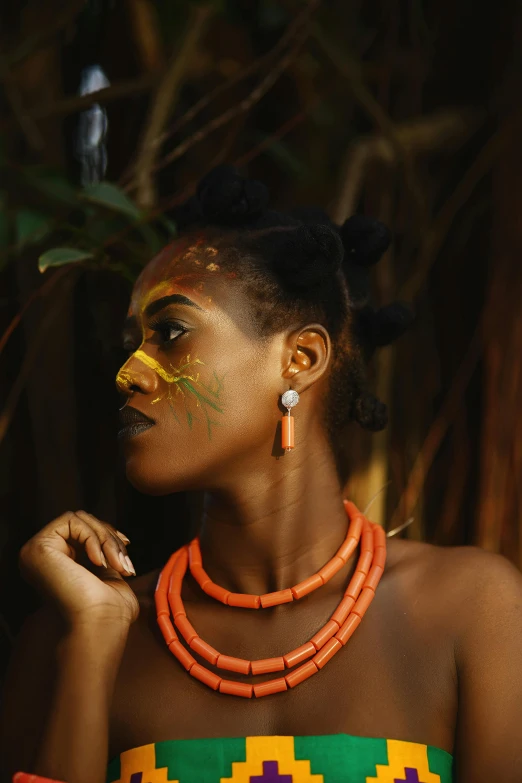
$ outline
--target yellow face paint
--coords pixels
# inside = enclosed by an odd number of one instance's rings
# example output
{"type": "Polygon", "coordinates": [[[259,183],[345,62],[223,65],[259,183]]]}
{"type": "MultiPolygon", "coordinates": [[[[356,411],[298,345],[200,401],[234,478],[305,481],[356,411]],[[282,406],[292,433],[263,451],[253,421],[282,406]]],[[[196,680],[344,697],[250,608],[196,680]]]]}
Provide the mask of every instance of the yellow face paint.
{"type": "MultiPolygon", "coordinates": [[[[159,362],[148,355],[143,350],[139,349],[130,357],[137,359],[151,369],[168,384],[167,392],[152,400],[150,404],[155,404],[162,400],[166,399],[177,422],[180,422],[173,405],[174,399],[172,392],[173,385],[177,394],[181,394],[184,398],[186,390],[196,398],[196,406],[202,409],[205,415],[209,439],[211,438],[211,425],[218,425],[218,422],[211,420],[208,413],[208,407],[220,413],[224,413],[219,404],[223,383],[214,372],[213,379],[210,385],[206,385],[200,382],[200,374],[186,372],[186,368],[196,364],[205,365],[199,358],[191,359],[189,353],[178,369],[171,366],[171,371],[166,370],[159,362]]],[[[129,388],[135,380],[130,372],[122,368],[118,373],[117,382],[125,388],[129,388]]],[[[198,420],[190,410],[184,404],[190,429],[194,420],[198,420]]]]}
{"type": "Polygon", "coordinates": [[[199,378],[199,372],[197,378],[195,378],[182,372],[183,369],[191,364],[203,364],[203,362],[197,358],[191,362],[190,359],[190,353],[187,357],[186,364],[184,364],[182,368],[172,368],[173,372],[169,373],[162,365],[143,351],[140,349],[132,355],[152,369],[164,380],[168,383],[178,383],[183,377],[193,381],[198,382],[199,378]]]}

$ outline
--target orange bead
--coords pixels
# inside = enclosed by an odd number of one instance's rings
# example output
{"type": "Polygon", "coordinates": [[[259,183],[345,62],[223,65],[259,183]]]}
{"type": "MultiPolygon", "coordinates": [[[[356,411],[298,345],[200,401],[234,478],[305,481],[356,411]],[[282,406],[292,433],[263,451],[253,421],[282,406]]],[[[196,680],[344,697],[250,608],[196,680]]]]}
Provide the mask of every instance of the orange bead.
{"type": "Polygon", "coordinates": [[[178,660],[184,667],[188,671],[190,671],[191,667],[196,664],[196,660],[194,658],[179,641],[174,641],[169,645],[169,649],[175,656],[178,660]]]}
{"type": "Polygon", "coordinates": [[[377,546],[374,551],[373,565],[378,566],[384,568],[386,561],[386,551],[385,547],[377,546]]]}
{"type": "Polygon", "coordinates": [[[345,645],[355,630],[361,622],[360,616],[351,614],[342,626],[338,633],[334,637],[341,642],[341,644],[345,645]]]}
{"type": "Polygon", "coordinates": [[[170,645],[174,641],[178,640],[178,637],[171,622],[170,617],[163,614],[157,617],[157,621],[164,638],[167,645],[170,645]]]}
{"type": "Polygon", "coordinates": [[[357,571],[368,573],[369,570],[372,564],[373,558],[373,552],[366,551],[362,553],[357,564],[357,571]]]}
{"type": "Polygon", "coordinates": [[[331,638],[325,645],[313,658],[312,661],[316,664],[319,669],[322,669],[326,664],[342,647],[341,642],[335,638],[331,638]]]}
{"type": "Polygon", "coordinates": [[[282,448],[285,449],[290,448],[290,449],[294,448],[294,416],[284,415],[282,418],[282,448]]]}
{"type": "Polygon", "coordinates": [[[175,618],[179,615],[186,615],[186,614],[182,599],[179,595],[170,593],[169,598],[170,609],[174,618],[175,618]]]}
{"type": "Polygon", "coordinates": [[[265,674],[285,670],[285,665],[283,657],[273,657],[275,658],[263,659],[251,661],[251,671],[252,675],[265,674]]]}
{"type": "Polygon", "coordinates": [[[161,591],[167,592],[170,578],[172,571],[179,554],[181,550],[179,549],[172,554],[163,569],[158,578],[156,589],[161,591]]]}
{"type": "Polygon", "coordinates": [[[203,587],[205,593],[226,605],[230,592],[210,581],[208,581],[203,587]]]}
{"type": "Polygon", "coordinates": [[[318,650],[330,639],[338,632],[340,627],[336,621],[330,620],[325,625],[319,632],[314,635],[310,641],[315,647],[318,650]]]}
{"type": "Polygon", "coordinates": [[[210,645],[204,641],[197,635],[190,643],[190,648],[195,652],[202,656],[206,660],[213,665],[216,665],[220,653],[210,645]]]}
{"type": "Polygon", "coordinates": [[[219,692],[221,693],[248,698],[252,698],[253,694],[253,686],[243,683],[222,679],[219,685],[219,692]]]}
{"type": "Polygon", "coordinates": [[[312,642],[309,642],[295,649],[283,656],[283,658],[286,668],[291,668],[305,660],[316,653],[317,651],[312,642]]]}
{"type": "Polygon", "coordinates": [[[288,588],[283,590],[272,592],[260,596],[261,607],[265,608],[286,603],[293,601],[292,589],[288,588]]]}
{"type": "Polygon", "coordinates": [[[178,615],[175,619],[175,623],[176,627],[179,631],[189,646],[191,642],[198,634],[188,620],[185,615],[178,615]]]}
{"type": "Polygon", "coordinates": [[[176,560],[173,567],[172,571],[172,575],[174,578],[180,576],[182,579],[187,569],[188,559],[188,551],[186,546],[179,550],[179,556],[176,560]]]}
{"type": "Polygon", "coordinates": [[[359,538],[352,537],[348,537],[338,550],[337,555],[339,557],[343,560],[345,564],[353,554],[357,547],[359,542],[359,538]]]}
{"type": "Polygon", "coordinates": [[[201,665],[196,663],[191,667],[190,672],[191,675],[216,691],[219,687],[221,682],[221,678],[201,665]]]}
{"type": "Polygon", "coordinates": [[[332,614],[331,619],[337,623],[341,626],[344,622],[348,616],[351,610],[355,603],[355,599],[353,597],[345,596],[341,601],[338,606],[334,613],[332,614]]]}
{"type": "Polygon", "coordinates": [[[374,524],[373,529],[374,539],[375,543],[375,547],[386,547],[386,533],[384,529],[381,525],[374,524]]]}
{"type": "Polygon", "coordinates": [[[375,591],[383,573],[383,568],[379,566],[373,565],[372,566],[364,583],[363,588],[369,588],[375,591]]]}
{"type": "Polygon", "coordinates": [[[289,687],[292,688],[296,686],[319,671],[317,665],[312,661],[308,661],[293,672],[292,672],[284,677],[289,687]]]}
{"type": "Polygon", "coordinates": [[[295,599],[300,599],[319,587],[323,586],[323,581],[320,575],[316,574],[299,583],[290,589],[295,599]]]}
{"type": "Polygon", "coordinates": [[[373,532],[371,528],[367,528],[363,533],[361,539],[361,552],[373,552],[374,548],[374,536],[373,532]]]}
{"type": "Polygon", "coordinates": [[[264,696],[271,695],[279,692],[286,691],[288,687],[285,678],[281,678],[270,680],[264,683],[261,683],[253,687],[254,693],[257,698],[264,696]]]}
{"type": "Polygon", "coordinates": [[[374,589],[368,588],[364,588],[361,593],[354,606],[352,610],[352,614],[358,615],[362,618],[367,610],[373,599],[375,595],[374,589]]]}
{"type": "Polygon", "coordinates": [[[194,565],[191,569],[191,573],[193,577],[203,590],[205,585],[211,581],[210,578],[202,566],[194,565]]]}
{"type": "Polygon", "coordinates": [[[189,560],[189,564],[190,568],[196,565],[202,566],[202,562],[198,539],[196,538],[190,542],[188,550],[189,560]]]}
{"type": "Polygon", "coordinates": [[[357,570],[352,577],[348,586],[345,592],[345,596],[352,597],[356,600],[362,588],[367,576],[367,574],[357,570]]]}
{"type": "Polygon", "coordinates": [[[156,612],[158,616],[162,614],[169,615],[170,613],[169,605],[167,596],[166,592],[156,590],[154,595],[155,600],[156,612]]]}
{"type": "Polygon", "coordinates": [[[320,576],[324,583],[328,582],[331,578],[343,568],[345,564],[344,560],[336,555],[324,566],[318,571],[318,575],[320,576]]]}
{"type": "Polygon", "coordinates": [[[238,658],[220,654],[217,660],[216,666],[219,668],[240,673],[247,675],[250,673],[251,665],[250,661],[238,658]]]}
{"type": "Polygon", "coordinates": [[[261,605],[260,596],[237,593],[229,593],[227,600],[227,604],[230,606],[245,608],[259,609],[261,605]]]}

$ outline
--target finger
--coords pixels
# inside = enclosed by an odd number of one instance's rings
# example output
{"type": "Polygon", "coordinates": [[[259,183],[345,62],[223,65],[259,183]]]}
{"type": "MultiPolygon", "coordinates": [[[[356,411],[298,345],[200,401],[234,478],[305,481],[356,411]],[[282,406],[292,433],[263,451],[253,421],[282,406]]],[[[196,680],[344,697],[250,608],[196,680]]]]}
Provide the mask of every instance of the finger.
{"type": "Polygon", "coordinates": [[[119,573],[126,576],[135,575],[135,571],[131,561],[127,557],[123,543],[112,532],[110,526],[102,522],[86,512],[82,510],[78,510],[75,514],[77,518],[90,527],[95,533],[101,545],[102,554],[105,555],[106,562],[119,573]]]}
{"type": "Polygon", "coordinates": [[[130,543],[129,539],[114,528],[110,523],[100,520],[88,512],[82,510],[77,512],[80,516],[88,521],[90,520],[95,525],[103,525],[105,529],[110,531],[117,543],[124,560],[121,564],[125,567],[129,566],[130,568],[129,573],[133,572],[135,576],[134,568],[127,552],[125,542],[130,543]]]}
{"type": "Polygon", "coordinates": [[[42,530],[42,536],[50,535],[56,547],[73,559],[77,560],[78,550],[78,544],[82,547],[90,561],[99,566],[105,566],[105,560],[102,549],[102,544],[97,533],[89,523],[79,517],[73,512],[69,511],[59,517],[42,530]]]}

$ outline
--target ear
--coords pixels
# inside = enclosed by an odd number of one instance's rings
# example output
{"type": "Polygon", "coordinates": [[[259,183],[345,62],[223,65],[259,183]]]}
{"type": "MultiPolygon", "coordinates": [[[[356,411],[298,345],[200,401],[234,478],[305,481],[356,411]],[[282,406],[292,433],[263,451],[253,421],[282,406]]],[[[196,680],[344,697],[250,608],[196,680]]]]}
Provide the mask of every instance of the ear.
{"type": "Polygon", "coordinates": [[[285,341],[285,354],[283,358],[283,368],[282,377],[288,380],[292,380],[292,385],[295,390],[301,393],[321,379],[325,374],[331,361],[332,349],[330,337],[327,331],[323,325],[317,323],[308,325],[297,330],[290,332],[285,341]]]}

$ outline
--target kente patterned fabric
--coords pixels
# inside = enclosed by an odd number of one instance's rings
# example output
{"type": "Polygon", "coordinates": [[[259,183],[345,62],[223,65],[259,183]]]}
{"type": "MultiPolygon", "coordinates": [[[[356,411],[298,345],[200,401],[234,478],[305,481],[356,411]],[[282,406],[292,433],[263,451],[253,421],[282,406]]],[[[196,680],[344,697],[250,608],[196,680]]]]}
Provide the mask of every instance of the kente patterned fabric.
{"type": "Polygon", "coordinates": [[[163,741],[125,751],[108,765],[107,783],[452,783],[452,756],[444,750],[423,744],[389,739],[379,739],[337,734],[316,736],[258,736],[242,738],[219,738],[163,741]]]}

